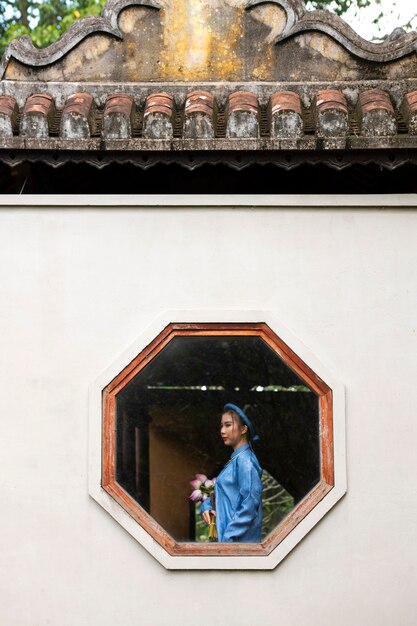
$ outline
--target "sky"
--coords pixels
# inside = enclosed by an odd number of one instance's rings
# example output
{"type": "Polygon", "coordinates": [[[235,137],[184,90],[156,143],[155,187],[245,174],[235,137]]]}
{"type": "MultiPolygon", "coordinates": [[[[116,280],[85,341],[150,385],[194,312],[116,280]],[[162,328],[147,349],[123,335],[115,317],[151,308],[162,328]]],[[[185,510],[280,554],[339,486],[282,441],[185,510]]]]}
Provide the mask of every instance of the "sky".
{"type": "Polygon", "coordinates": [[[385,0],[380,0],[379,3],[375,0],[369,8],[360,9],[357,16],[354,10],[350,10],[342,17],[363,37],[370,40],[389,34],[397,27],[405,24],[414,17],[412,24],[413,29],[417,29],[417,4],[416,0],[385,0]],[[379,29],[372,23],[382,11],[384,15],[380,22],[379,29]]]}

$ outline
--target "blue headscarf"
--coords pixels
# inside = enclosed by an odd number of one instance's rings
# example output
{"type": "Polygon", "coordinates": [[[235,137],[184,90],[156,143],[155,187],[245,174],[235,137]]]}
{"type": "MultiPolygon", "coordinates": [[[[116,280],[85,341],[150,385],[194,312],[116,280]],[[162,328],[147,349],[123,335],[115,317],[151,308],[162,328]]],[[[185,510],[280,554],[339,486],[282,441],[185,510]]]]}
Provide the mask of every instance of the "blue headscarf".
{"type": "Polygon", "coordinates": [[[228,403],[224,405],[223,411],[226,412],[229,410],[231,410],[237,413],[243,422],[248,428],[250,436],[250,441],[256,441],[261,438],[257,435],[255,433],[254,427],[252,422],[246,414],[241,408],[236,405],[231,403],[228,403]]]}

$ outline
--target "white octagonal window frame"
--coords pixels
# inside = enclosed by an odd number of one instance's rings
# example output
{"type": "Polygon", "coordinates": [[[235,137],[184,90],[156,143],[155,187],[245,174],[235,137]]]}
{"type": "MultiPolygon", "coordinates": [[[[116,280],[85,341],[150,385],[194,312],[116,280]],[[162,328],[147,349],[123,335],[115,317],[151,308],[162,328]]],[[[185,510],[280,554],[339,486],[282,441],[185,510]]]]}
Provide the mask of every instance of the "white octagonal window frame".
{"type": "Polygon", "coordinates": [[[89,493],[106,511],[167,569],[258,569],[267,570],[274,569],[280,562],[303,538],[338,501],[346,492],[345,413],[344,389],[318,360],[313,353],[276,319],[273,313],[262,311],[171,311],[159,316],[138,338],[95,382],[90,389],[89,413],[90,417],[89,458],[89,493]],[[157,541],[123,507],[102,485],[103,449],[103,391],[169,324],[214,324],[218,323],[255,324],[261,322],[269,326],[278,337],[331,389],[333,414],[333,485],[309,512],[303,517],[269,554],[261,555],[228,555],[201,554],[201,550],[195,555],[170,554],[161,541],[157,541]]]}

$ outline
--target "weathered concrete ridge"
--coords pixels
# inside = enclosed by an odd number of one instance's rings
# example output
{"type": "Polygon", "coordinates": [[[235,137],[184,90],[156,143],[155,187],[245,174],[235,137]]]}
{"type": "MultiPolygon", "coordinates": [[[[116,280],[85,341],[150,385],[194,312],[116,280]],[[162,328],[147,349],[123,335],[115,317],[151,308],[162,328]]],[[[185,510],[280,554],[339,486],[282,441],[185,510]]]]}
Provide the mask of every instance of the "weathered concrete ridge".
{"type": "Polygon", "coordinates": [[[376,44],[364,40],[340,18],[326,11],[306,11],[303,0],[108,0],[101,17],[82,18],[68,30],[58,42],[43,50],[36,49],[27,36],[9,44],[2,65],[2,76],[8,80],[104,82],[225,81],[277,81],[391,79],[412,77],[415,73],[417,41],[417,33],[406,33],[398,29],[383,43],[376,44]]]}

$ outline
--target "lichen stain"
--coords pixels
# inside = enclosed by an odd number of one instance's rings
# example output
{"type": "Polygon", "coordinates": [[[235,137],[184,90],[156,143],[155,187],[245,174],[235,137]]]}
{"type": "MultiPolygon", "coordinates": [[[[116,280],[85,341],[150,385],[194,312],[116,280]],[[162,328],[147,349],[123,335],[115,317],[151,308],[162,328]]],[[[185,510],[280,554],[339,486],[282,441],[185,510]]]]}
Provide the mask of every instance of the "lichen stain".
{"type": "Polygon", "coordinates": [[[30,79],[29,69],[27,68],[12,58],[9,62],[5,74],[4,79],[7,80],[21,81],[30,79]]]}
{"type": "Polygon", "coordinates": [[[343,49],[341,45],[333,41],[329,36],[319,33],[305,33],[294,39],[302,52],[303,49],[307,56],[305,63],[299,67],[294,75],[297,80],[356,80],[362,77],[362,72],[357,60],[347,51],[343,49]]]}
{"type": "Polygon", "coordinates": [[[115,49],[115,58],[113,63],[118,65],[117,76],[119,80],[132,82],[157,80],[159,77],[157,73],[156,66],[160,48],[160,17],[159,12],[135,6],[124,10],[119,21],[119,27],[123,36],[122,40],[114,43],[115,49]]]}
{"type": "Polygon", "coordinates": [[[121,32],[126,34],[133,33],[137,27],[137,22],[147,17],[149,9],[141,7],[137,7],[133,10],[126,9],[122,12],[119,19],[119,27],[121,32]]]}
{"type": "Polygon", "coordinates": [[[167,0],[163,0],[162,18],[163,34],[160,64],[161,78],[169,80],[197,80],[201,79],[232,80],[242,75],[243,59],[236,53],[244,34],[242,9],[237,10],[233,7],[225,7],[223,0],[178,0],[174,3],[167,0]]]}
{"type": "Polygon", "coordinates": [[[275,67],[276,61],[275,56],[273,48],[266,48],[263,55],[262,60],[253,68],[252,72],[252,76],[253,80],[267,81],[272,80],[273,76],[273,72],[271,72],[271,68],[275,67]]]}
{"type": "Polygon", "coordinates": [[[341,47],[341,46],[325,35],[315,33],[303,35],[301,39],[305,45],[318,52],[325,58],[332,61],[335,61],[344,65],[348,65],[351,60],[350,54],[341,47]]]}
{"type": "MultiPolygon", "coordinates": [[[[108,38],[98,35],[90,37],[79,45],[72,53],[63,60],[62,64],[58,65],[62,72],[64,80],[77,80],[90,70],[90,72],[94,72],[95,78],[98,80],[106,78],[111,68],[103,60],[111,48],[113,42],[108,38]]],[[[49,79],[50,73],[48,72],[47,80],[49,79]]]]}
{"type": "Polygon", "coordinates": [[[98,37],[94,39],[93,45],[86,45],[84,51],[84,57],[89,60],[98,58],[107,52],[110,47],[111,43],[110,39],[102,37],[98,37]]]}
{"type": "Polygon", "coordinates": [[[280,7],[276,5],[259,5],[250,10],[251,17],[270,29],[270,33],[264,43],[272,44],[276,38],[282,34],[285,28],[287,20],[286,12],[280,7]]]}
{"type": "Polygon", "coordinates": [[[255,7],[247,12],[247,16],[246,23],[249,24],[248,16],[252,23],[248,33],[246,33],[246,48],[247,78],[251,80],[269,81],[274,80],[276,73],[276,68],[279,63],[279,47],[274,45],[274,42],[282,33],[285,28],[287,18],[284,10],[276,5],[262,5],[255,7]]]}
{"type": "Polygon", "coordinates": [[[385,67],[386,77],[392,80],[398,80],[408,76],[415,76],[416,68],[416,59],[415,55],[411,55],[394,63],[387,64],[385,67]]]}

